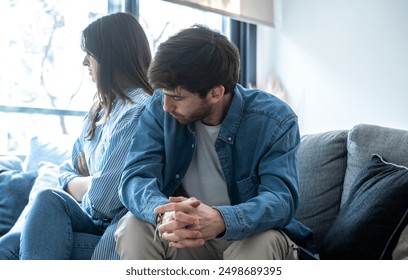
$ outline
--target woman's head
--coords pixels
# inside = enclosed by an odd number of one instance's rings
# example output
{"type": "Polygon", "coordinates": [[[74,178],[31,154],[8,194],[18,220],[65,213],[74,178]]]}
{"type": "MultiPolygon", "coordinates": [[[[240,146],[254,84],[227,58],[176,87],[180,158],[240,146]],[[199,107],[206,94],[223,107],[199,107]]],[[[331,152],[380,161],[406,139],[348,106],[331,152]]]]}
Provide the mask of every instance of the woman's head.
{"type": "Polygon", "coordinates": [[[137,20],[133,15],[125,13],[115,13],[100,18],[88,25],[82,32],[82,48],[87,54],[84,60],[83,64],[89,68],[97,86],[98,101],[96,102],[93,116],[94,122],[100,110],[104,108],[104,118],[108,117],[111,110],[112,103],[117,99],[129,100],[125,93],[126,89],[138,87],[143,88],[147,93],[152,94],[152,89],[148,82],[147,73],[152,57],[149,43],[143,29],[137,20]]]}
{"type": "Polygon", "coordinates": [[[150,92],[150,87],[146,82],[146,76],[148,68],[152,58],[149,43],[143,29],[135,17],[130,14],[124,13],[115,13],[99,18],[82,31],[82,48],[86,53],[95,58],[99,65],[97,78],[96,82],[99,90],[103,92],[107,91],[118,90],[123,91],[130,87],[141,87],[150,92]]]}

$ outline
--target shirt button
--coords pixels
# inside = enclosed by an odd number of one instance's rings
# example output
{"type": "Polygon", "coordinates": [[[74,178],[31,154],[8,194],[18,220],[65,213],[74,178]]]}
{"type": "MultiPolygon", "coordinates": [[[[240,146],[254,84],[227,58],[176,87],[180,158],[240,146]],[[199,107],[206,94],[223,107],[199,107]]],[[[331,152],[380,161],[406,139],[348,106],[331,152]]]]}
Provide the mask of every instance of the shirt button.
{"type": "Polygon", "coordinates": [[[177,173],[175,176],[176,179],[179,179],[180,177],[179,173],[178,175],[177,173]]]}
{"type": "Polygon", "coordinates": [[[227,139],[230,141],[233,139],[230,137],[227,139]]]}
{"type": "Polygon", "coordinates": [[[193,144],[192,144],[192,145],[193,150],[195,145],[193,144]]]}

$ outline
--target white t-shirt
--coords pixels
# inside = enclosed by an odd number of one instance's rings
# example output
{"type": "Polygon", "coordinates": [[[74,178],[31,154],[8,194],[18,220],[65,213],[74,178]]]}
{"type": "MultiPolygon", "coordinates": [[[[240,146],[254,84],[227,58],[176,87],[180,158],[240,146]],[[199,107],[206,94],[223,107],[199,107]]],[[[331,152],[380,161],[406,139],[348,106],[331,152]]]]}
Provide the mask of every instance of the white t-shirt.
{"type": "Polygon", "coordinates": [[[187,195],[189,197],[195,197],[204,203],[210,206],[230,205],[225,178],[214,145],[220,129],[220,126],[207,126],[199,121],[195,123],[195,125],[197,140],[195,152],[191,163],[184,178],[182,179],[183,190],[187,195]]]}

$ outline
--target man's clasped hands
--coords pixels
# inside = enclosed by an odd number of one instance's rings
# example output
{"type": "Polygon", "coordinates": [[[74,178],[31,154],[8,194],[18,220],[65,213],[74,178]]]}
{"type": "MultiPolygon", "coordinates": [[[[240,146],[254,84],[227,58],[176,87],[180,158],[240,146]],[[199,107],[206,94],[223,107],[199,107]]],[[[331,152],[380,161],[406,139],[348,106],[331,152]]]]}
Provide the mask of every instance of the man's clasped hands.
{"type": "Polygon", "coordinates": [[[168,241],[170,247],[178,248],[195,247],[202,246],[205,242],[218,236],[225,231],[225,223],[219,211],[203,203],[194,197],[188,198],[181,196],[176,197],[170,197],[168,203],[155,208],[155,214],[161,216],[161,221],[159,221],[157,229],[162,239],[168,241]]]}

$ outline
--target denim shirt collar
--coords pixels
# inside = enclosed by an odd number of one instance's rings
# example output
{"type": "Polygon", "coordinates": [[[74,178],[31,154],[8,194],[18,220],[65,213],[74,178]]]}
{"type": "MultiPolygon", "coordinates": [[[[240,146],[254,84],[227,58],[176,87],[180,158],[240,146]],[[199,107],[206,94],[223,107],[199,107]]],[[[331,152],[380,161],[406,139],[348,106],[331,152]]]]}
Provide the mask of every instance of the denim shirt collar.
{"type": "MultiPolygon", "coordinates": [[[[232,94],[232,99],[231,104],[225,117],[221,124],[221,128],[219,133],[218,138],[229,144],[233,144],[239,127],[239,125],[243,115],[245,103],[242,95],[240,89],[242,86],[238,84],[232,94]]],[[[188,124],[188,128],[191,133],[195,134],[195,129],[194,124],[188,124]]]]}
{"type": "Polygon", "coordinates": [[[240,90],[241,85],[237,85],[235,89],[231,94],[233,95],[230,107],[226,116],[222,123],[218,138],[224,141],[229,144],[233,144],[240,124],[243,115],[245,104],[243,97],[240,90]]]}

